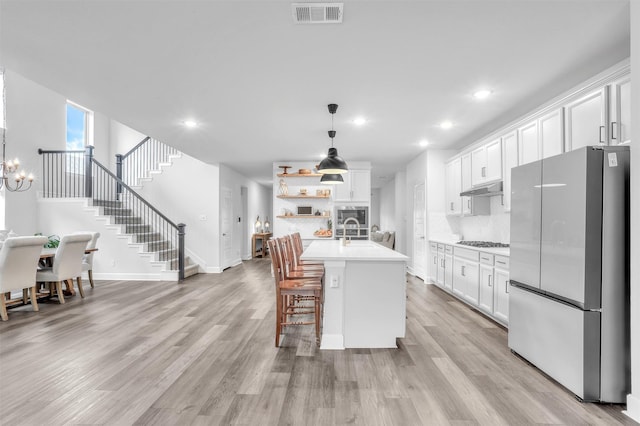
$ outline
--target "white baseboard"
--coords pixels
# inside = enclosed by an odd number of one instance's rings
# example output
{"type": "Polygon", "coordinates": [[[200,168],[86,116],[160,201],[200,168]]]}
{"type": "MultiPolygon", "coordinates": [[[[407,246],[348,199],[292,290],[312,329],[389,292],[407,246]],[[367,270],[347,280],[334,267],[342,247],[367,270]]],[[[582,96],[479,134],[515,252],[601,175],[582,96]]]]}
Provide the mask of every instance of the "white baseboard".
{"type": "Polygon", "coordinates": [[[120,280],[143,281],[163,281],[161,274],[137,273],[96,273],[94,272],[93,276],[94,280],[120,280]]]}
{"type": "Polygon", "coordinates": [[[320,349],[325,350],[345,350],[344,343],[344,339],[343,335],[333,334],[322,334],[321,344],[320,349]]]}
{"type": "Polygon", "coordinates": [[[627,409],[622,412],[632,419],[640,423],[640,398],[637,393],[635,394],[629,394],[627,397],[627,409]]]}

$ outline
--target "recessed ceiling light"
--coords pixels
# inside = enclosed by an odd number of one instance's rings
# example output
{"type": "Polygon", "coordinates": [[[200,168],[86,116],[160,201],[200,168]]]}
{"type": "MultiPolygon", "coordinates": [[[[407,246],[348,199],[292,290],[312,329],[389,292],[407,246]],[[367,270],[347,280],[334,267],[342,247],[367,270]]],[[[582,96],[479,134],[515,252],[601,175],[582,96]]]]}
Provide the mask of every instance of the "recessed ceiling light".
{"type": "Polygon", "coordinates": [[[429,141],[425,139],[424,139],[420,141],[419,144],[422,147],[426,147],[429,143],[429,141]]]}
{"type": "Polygon", "coordinates": [[[481,100],[485,99],[490,96],[492,92],[490,90],[482,89],[484,90],[479,90],[472,94],[475,99],[481,100]]]}
{"type": "Polygon", "coordinates": [[[360,126],[366,124],[367,121],[366,118],[362,117],[358,117],[354,119],[353,122],[355,125],[360,126]]]}
{"type": "Polygon", "coordinates": [[[441,128],[444,129],[449,129],[453,127],[453,123],[452,122],[447,120],[448,121],[443,121],[440,125],[441,128]]]}
{"type": "Polygon", "coordinates": [[[198,126],[198,123],[194,120],[186,120],[184,121],[183,122],[184,126],[188,127],[189,128],[193,128],[198,126]]]}

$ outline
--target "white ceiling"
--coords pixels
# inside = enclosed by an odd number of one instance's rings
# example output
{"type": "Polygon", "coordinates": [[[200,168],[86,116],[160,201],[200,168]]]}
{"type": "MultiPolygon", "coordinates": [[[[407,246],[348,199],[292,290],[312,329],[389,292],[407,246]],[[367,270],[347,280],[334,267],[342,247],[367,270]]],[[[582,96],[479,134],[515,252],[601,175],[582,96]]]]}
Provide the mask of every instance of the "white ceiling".
{"type": "Polygon", "coordinates": [[[171,145],[208,163],[223,163],[263,183],[271,180],[271,162],[285,160],[318,161],[330,145],[331,117],[325,105],[337,102],[335,146],[346,161],[372,161],[375,187],[380,186],[423,150],[417,144],[426,137],[434,148],[460,148],[489,133],[598,72],[629,56],[629,0],[499,1],[345,1],[343,24],[319,25],[294,25],[289,1],[94,0],[48,1],[0,0],[0,65],[15,71],[79,103],[171,145]],[[473,101],[471,93],[479,87],[489,87],[494,94],[484,102],[473,101]],[[196,129],[185,129],[180,122],[190,116],[202,124],[196,129]],[[445,132],[437,126],[444,118],[454,122],[454,128],[445,132]],[[356,127],[351,121],[360,114],[368,118],[366,126],[356,127]]]}

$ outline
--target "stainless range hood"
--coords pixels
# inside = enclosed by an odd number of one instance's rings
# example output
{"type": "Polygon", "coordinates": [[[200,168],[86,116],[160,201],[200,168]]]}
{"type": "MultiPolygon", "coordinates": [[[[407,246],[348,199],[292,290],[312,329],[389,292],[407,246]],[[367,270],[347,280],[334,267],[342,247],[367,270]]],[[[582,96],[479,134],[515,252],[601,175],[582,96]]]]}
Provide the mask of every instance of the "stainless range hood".
{"type": "Polygon", "coordinates": [[[469,190],[461,192],[459,196],[494,196],[503,194],[503,181],[498,181],[500,182],[496,182],[482,186],[475,187],[469,190]]]}

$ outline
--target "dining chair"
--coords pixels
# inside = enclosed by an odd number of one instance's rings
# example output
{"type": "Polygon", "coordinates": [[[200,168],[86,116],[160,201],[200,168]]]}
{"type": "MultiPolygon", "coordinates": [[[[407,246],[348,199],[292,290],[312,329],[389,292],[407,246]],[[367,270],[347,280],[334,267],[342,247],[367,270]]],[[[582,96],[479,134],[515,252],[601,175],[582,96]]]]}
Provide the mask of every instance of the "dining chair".
{"type": "Polygon", "coordinates": [[[50,294],[53,294],[53,285],[55,284],[56,291],[60,304],[65,304],[64,295],[62,289],[62,282],[65,281],[69,283],[72,288],[73,280],[77,278],[78,289],[82,298],[85,298],[81,280],[83,256],[88,243],[92,238],[91,234],[78,234],[66,235],[62,237],[53,259],[53,263],[51,267],[46,267],[36,272],[36,282],[49,282],[50,294]]]}
{"type": "MultiPolygon", "coordinates": [[[[94,251],[92,251],[83,255],[82,267],[82,271],[87,273],[91,287],[94,288],[93,271],[93,263],[94,251]]],[[[95,249],[97,245],[97,241],[100,236],[100,232],[86,232],[91,235],[91,239],[87,245],[86,250],[91,250],[95,249]]]]}
{"type": "Polygon", "coordinates": [[[322,285],[321,279],[315,278],[293,279],[285,279],[284,272],[285,266],[281,263],[282,255],[281,250],[276,240],[272,239],[267,242],[270,251],[274,275],[276,294],[276,323],[275,346],[280,346],[280,337],[284,326],[293,325],[315,325],[316,344],[320,343],[322,285]],[[292,321],[291,317],[295,315],[308,315],[314,314],[314,321],[292,321]],[[312,307],[305,306],[300,303],[301,298],[309,298],[312,302],[312,307]]]}
{"type": "Polygon", "coordinates": [[[47,241],[47,237],[41,236],[25,236],[21,237],[10,237],[5,239],[0,250],[0,316],[3,321],[9,320],[6,308],[8,302],[12,300],[6,300],[5,293],[9,293],[12,291],[23,290],[22,302],[26,304],[26,291],[29,290],[31,302],[34,312],[39,310],[37,302],[35,285],[36,281],[36,272],[41,252],[44,245],[47,241]]]}

